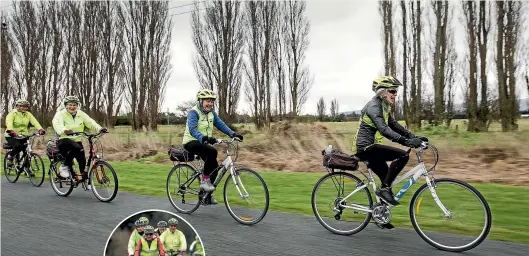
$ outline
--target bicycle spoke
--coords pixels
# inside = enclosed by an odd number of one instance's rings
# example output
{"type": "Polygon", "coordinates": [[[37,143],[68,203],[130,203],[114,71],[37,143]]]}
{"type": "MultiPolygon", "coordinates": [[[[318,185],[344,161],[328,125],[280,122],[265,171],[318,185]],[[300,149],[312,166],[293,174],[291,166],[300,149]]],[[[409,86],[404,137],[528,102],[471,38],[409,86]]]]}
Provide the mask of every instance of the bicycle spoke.
{"type": "Polygon", "coordinates": [[[340,172],[335,172],[323,176],[314,187],[312,195],[312,207],[315,215],[320,224],[330,231],[337,234],[348,235],[356,233],[362,230],[369,222],[371,215],[367,210],[371,209],[372,205],[372,200],[371,195],[366,187],[362,188],[358,188],[361,181],[352,174],[340,172]],[[357,193],[350,195],[354,190],[357,193]]]}
{"type": "Polygon", "coordinates": [[[268,211],[269,199],[268,189],[264,181],[259,174],[252,170],[246,168],[242,168],[235,171],[235,175],[230,175],[226,181],[224,187],[224,201],[230,215],[240,223],[250,225],[257,223],[262,220],[268,211]]]}

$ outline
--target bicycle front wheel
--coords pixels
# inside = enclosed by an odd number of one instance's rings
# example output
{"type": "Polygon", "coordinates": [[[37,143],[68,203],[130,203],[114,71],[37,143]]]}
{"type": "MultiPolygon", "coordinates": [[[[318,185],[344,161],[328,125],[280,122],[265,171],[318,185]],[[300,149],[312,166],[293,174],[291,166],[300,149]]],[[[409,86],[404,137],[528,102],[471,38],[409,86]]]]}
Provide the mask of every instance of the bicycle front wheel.
{"type": "Polygon", "coordinates": [[[410,216],[413,227],[422,239],[432,246],[441,250],[456,252],[460,252],[469,250],[479,245],[488,235],[491,228],[491,211],[487,202],[480,192],[472,186],[464,182],[453,179],[444,178],[442,179],[432,180],[432,185],[431,189],[427,184],[422,185],[415,193],[410,202],[410,216]],[[429,190],[430,194],[423,194],[429,190]]]}
{"type": "Polygon", "coordinates": [[[40,187],[44,181],[45,175],[45,170],[44,164],[42,159],[39,155],[35,153],[31,153],[30,157],[29,158],[29,167],[28,165],[26,171],[29,176],[30,182],[36,187],[40,187]]]}
{"type": "Polygon", "coordinates": [[[20,175],[20,174],[15,166],[15,162],[13,159],[13,164],[10,166],[8,166],[7,161],[7,153],[4,157],[3,162],[4,173],[7,179],[10,183],[14,183],[19,179],[20,175]]]}
{"type": "Polygon", "coordinates": [[[234,171],[234,175],[229,175],[225,182],[224,189],[224,199],[225,205],[230,215],[238,222],[245,225],[254,225],[261,221],[265,216],[269,207],[269,192],[266,184],[262,177],[256,172],[248,168],[239,168],[234,171]]]}
{"type": "Polygon", "coordinates": [[[90,172],[89,177],[90,184],[92,188],[93,193],[97,199],[103,202],[109,202],[113,200],[116,196],[118,191],[118,180],[117,175],[115,171],[111,165],[107,162],[102,160],[98,160],[93,168],[90,172]],[[113,187],[112,184],[116,184],[113,187]]]}

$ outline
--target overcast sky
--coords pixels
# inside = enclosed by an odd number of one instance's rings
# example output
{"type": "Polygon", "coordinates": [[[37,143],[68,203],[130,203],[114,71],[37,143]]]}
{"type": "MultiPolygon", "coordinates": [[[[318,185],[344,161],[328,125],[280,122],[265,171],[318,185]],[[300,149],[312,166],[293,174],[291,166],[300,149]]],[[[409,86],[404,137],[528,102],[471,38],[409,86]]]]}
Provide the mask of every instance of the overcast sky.
{"type": "MultiPolygon", "coordinates": [[[[378,75],[382,67],[380,35],[380,24],[376,1],[342,0],[325,1],[321,0],[309,0],[307,6],[307,16],[311,23],[310,42],[305,61],[314,75],[314,83],[303,112],[308,113],[316,113],[316,103],[320,95],[329,103],[335,96],[340,106],[340,111],[344,111],[361,108],[372,96],[371,83],[374,77],[378,75]]],[[[191,39],[190,13],[172,16],[174,23],[172,54],[173,71],[168,81],[163,112],[169,107],[172,112],[180,102],[192,99],[199,88],[192,62],[193,53],[195,49],[191,39]]],[[[169,13],[174,14],[192,10],[192,6],[171,9],[169,13]]],[[[240,96],[239,111],[248,108],[245,97],[240,96]]],[[[170,2],[170,7],[187,4],[192,1],[174,1],[170,2]]]]}
{"type": "MultiPolygon", "coordinates": [[[[381,23],[378,8],[378,0],[308,0],[307,7],[307,16],[311,23],[310,40],[310,45],[307,51],[305,63],[309,65],[311,72],[314,76],[314,83],[302,113],[316,113],[316,104],[319,97],[323,96],[328,106],[333,98],[337,98],[340,108],[340,112],[361,109],[372,96],[371,83],[375,77],[382,74],[383,66],[383,60],[381,34],[381,23]]],[[[192,1],[171,0],[169,4],[171,17],[174,23],[171,52],[173,69],[168,80],[164,103],[161,111],[176,111],[176,106],[183,101],[194,99],[195,94],[199,89],[199,85],[192,63],[192,59],[195,49],[193,44],[190,23],[192,5],[174,8],[180,6],[192,3],[192,1]]],[[[464,29],[456,32],[457,48],[460,52],[466,50],[464,29]]],[[[242,91],[239,103],[239,111],[249,108],[242,91]]],[[[489,75],[491,88],[496,89],[495,82],[495,71],[491,68],[489,75]]],[[[0,7],[8,6],[12,1],[1,0],[0,7]]],[[[431,83],[423,76],[424,86],[431,87],[431,83]]],[[[527,91],[523,88],[520,98],[527,98],[527,91]]],[[[461,24],[456,20],[455,26],[457,31],[461,24]]],[[[525,41],[529,41],[529,33],[525,33],[525,41]]],[[[490,57],[494,58],[494,52],[489,52],[490,57]]],[[[396,8],[399,13],[401,8],[396,8]]]]}

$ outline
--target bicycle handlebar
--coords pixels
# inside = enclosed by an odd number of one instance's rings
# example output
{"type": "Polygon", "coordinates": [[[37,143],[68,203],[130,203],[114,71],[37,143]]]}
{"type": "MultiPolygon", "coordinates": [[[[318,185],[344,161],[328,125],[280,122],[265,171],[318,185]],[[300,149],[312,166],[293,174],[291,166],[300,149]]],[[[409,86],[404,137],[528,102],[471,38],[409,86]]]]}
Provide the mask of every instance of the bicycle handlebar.
{"type": "Polygon", "coordinates": [[[215,144],[223,144],[221,143],[230,144],[234,142],[234,141],[241,142],[243,141],[241,140],[240,139],[236,137],[233,137],[229,140],[217,139],[217,143],[215,144]]]}
{"type": "Polygon", "coordinates": [[[15,137],[13,137],[17,139],[21,139],[30,138],[36,136],[42,136],[44,135],[39,135],[41,134],[35,132],[35,133],[32,134],[27,136],[20,134],[19,134],[15,137]]]}
{"type": "Polygon", "coordinates": [[[104,132],[100,131],[96,133],[77,132],[74,132],[70,134],[73,135],[84,135],[84,136],[89,138],[92,137],[96,137],[104,133],[108,133],[109,132],[104,132]]]}

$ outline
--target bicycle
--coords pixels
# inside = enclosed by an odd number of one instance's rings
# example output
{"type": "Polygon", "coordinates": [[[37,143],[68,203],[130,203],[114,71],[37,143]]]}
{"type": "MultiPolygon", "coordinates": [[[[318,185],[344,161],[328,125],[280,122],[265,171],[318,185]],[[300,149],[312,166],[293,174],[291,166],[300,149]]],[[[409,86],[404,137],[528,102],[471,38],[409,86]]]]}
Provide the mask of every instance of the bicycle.
{"type": "Polygon", "coordinates": [[[13,148],[7,143],[7,142],[3,144],[3,148],[6,150],[6,154],[3,160],[4,169],[4,173],[7,179],[11,183],[17,182],[21,174],[24,172],[29,179],[33,186],[37,187],[41,186],[45,178],[44,165],[42,158],[36,153],[32,151],[33,138],[36,136],[42,136],[37,133],[34,133],[28,136],[19,135],[14,138],[21,139],[26,139],[28,140],[24,143],[25,149],[18,153],[14,158],[16,161],[16,165],[8,166],[7,161],[7,153],[11,152],[13,148]],[[32,160],[35,160],[37,169],[31,167],[32,160]],[[11,171],[13,171],[14,178],[11,178],[11,171]],[[36,176],[36,174],[41,174],[39,179],[36,176]],[[20,157],[20,153],[23,153],[22,157],[20,157]]]}
{"type": "Polygon", "coordinates": [[[184,252],[175,250],[173,249],[169,249],[171,250],[165,250],[165,255],[168,256],[183,256],[184,254],[184,252]]]}
{"type": "MultiPolygon", "coordinates": [[[[113,200],[117,194],[118,188],[118,180],[116,172],[111,165],[100,157],[98,153],[94,151],[94,138],[96,139],[104,133],[100,132],[93,134],[82,132],[75,132],[71,135],[83,135],[88,139],[89,145],[89,157],[85,167],[88,171],[87,176],[88,181],[77,172],[74,168],[70,168],[70,174],[68,178],[64,178],[59,175],[58,168],[58,164],[64,165],[65,161],[65,157],[60,154],[57,149],[50,150],[48,156],[50,159],[50,167],[49,171],[50,181],[53,190],[60,196],[67,197],[80,183],[84,191],[90,190],[87,185],[90,185],[93,193],[97,199],[103,202],[109,202],[113,200]],[[114,183],[116,184],[109,198],[104,198],[98,191],[95,185],[105,185],[111,182],[111,180],[107,175],[105,168],[112,174],[114,183]],[[59,190],[63,188],[67,188],[65,192],[59,190]],[[95,179],[98,183],[94,182],[95,179]]],[[[53,140],[49,140],[48,144],[53,144],[53,140]]],[[[74,167],[75,163],[71,166],[74,167]]]]}
{"type": "MultiPolygon", "coordinates": [[[[225,153],[226,157],[214,172],[221,171],[213,183],[216,188],[229,169],[229,174],[225,182],[223,192],[223,198],[227,209],[230,215],[238,222],[245,225],[253,225],[261,221],[265,216],[269,207],[269,194],[267,186],[262,177],[256,172],[249,168],[235,168],[235,162],[238,156],[238,144],[233,142],[238,142],[242,141],[235,137],[230,140],[225,140],[217,139],[217,144],[226,144],[225,153]],[[254,218],[243,215],[236,214],[230,204],[241,206],[248,206],[244,203],[251,203],[248,192],[241,179],[242,174],[247,173],[254,176],[258,179],[252,182],[246,180],[243,182],[250,186],[247,188],[258,188],[259,182],[263,188],[256,192],[252,191],[252,195],[264,193],[264,208],[261,214],[254,218]],[[237,191],[235,197],[228,201],[228,189],[230,184],[234,184],[237,191]],[[232,156],[229,147],[235,144],[235,152],[232,156]],[[238,203],[234,201],[240,198],[244,202],[238,203]]],[[[181,213],[190,214],[197,210],[201,203],[205,203],[205,199],[213,192],[206,192],[200,189],[199,184],[201,176],[203,170],[203,166],[188,164],[194,160],[201,162],[199,156],[190,154],[184,149],[177,149],[172,145],[168,152],[171,160],[179,164],[175,163],[167,178],[166,187],[167,195],[171,203],[176,210],[181,213]],[[186,193],[190,193],[190,199],[194,198],[198,200],[189,210],[177,205],[177,199],[181,196],[181,201],[184,206],[187,202],[185,197],[186,193]],[[173,175],[175,175],[178,182],[177,188],[174,188],[174,194],[171,193],[170,182],[173,175]],[[197,181],[196,185],[192,187],[193,181],[197,181]],[[181,176],[184,181],[181,182],[181,176]],[[178,171],[183,169],[185,171],[178,171]]],[[[253,207],[247,207],[251,209],[256,209],[253,207]]]]}
{"type": "MultiPolygon", "coordinates": [[[[409,179],[395,196],[395,200],[399,201],[403,196],[421,176],[425,177],[426,183],[419,187],[411,198],[409,209],[410,218],[414,229],[419,236],[430,245],[441,250],[456,252],[467,251],[477,246],[484,241],[491,229],[491,210],[486,200],[478,190],[465,182],[449,178],[434,179],[433,175],[438,159],[437,149],[428,143],[424,141],[421,146],[416,152],[418,165],[412,168],[406,173],[395,180],[390,186],[393,187],[409,177],[409,179]],[[438,230],[440,225],[445,230],[452,228],[445,222],[431,220],[436,216],[441,215],[446,220],[451,220],[456,216],[466,216],[463,214],[459,215],[458,206],[475,211],[468,216],[484,218],[484,223],[477,238],[466,244],[453,246],[442,244],[433,238],[440,234],[438,230]],[[425,215],[426,223],[418,225],[418,219],[422,219],[419,215],[421,204],[441,208],[442,214],[430,214],[425,215]],[[429,148],[433,149],[435,160],[433,167],[426,168],[422,156],[423,152],[429,148]],[[456,192],[455,188],[441,189],[450,183],[470,191],[470,195],[456,192]],[[473,208],[469,206],[468,200],[470,196],[476,197],[481,204],[480,208],[473,208]],[[427,188],[430,192],[434,202],[424,204],[422,194],[427,188]],[[457,197],[456,206],[445,207],[453,201],[447,199],[451,194],[457,197]],[[438,191],[446,192],[443,198],[438,196],[438,191]],[[430,233],[425,231],[428,227],[432,227],[434,232],[430,233]]],[[[335,172],[333,168],[317,182],[313,190],[311,200],[313,212],[319,223],[332,233],[343,235],[350,235],[358,233],[365,228],[372,218],[378,227],[383,228],[381,225],[389,223],[391,219],[391,211],[392,205],[388,205],[376,195],[376,202],[375,206],[368,186],[372,184],[372,189],[376,191],[376,185],[371,168],[367,168],[368,172],[367,177],[357,166],[357,170],[365,177],[364,181],[352,174],[341,170],[335,172]],[[319,214],[329,209],[318,210],[316,201],[319,188],[326,179],[332,179],[335,187],[338,191],[338,195],[333,196],[329,206],[330,211],[336,221],[341,219],[345,209],[352,209],[355,216],[361,212],[366,214],[365,219],[349,220],[351,222],[362,222],[357,228],[345,230],[331,226],[332,217],[327,221],[319,214]],[[346,182],[334,182],[335,178],[343,176],[352,180],[354,190],[346,195],[344,187],[346,182]],[[346,201],[361,190],[367,199],[367,204],[358,204],[356,199],[354,203],[346,201]]],[[[476,226],[475,221],[469,221],[455,228],[463,228],[467,233],[476,226]]],[[[460,236],[454,239],[461,242],[464,237],[460,236]]],[[[356,161],[361,161],[356,156],[351,156],[356,161]]],[[[368,161],[362,161],[366,165],[368,161]]]]}

